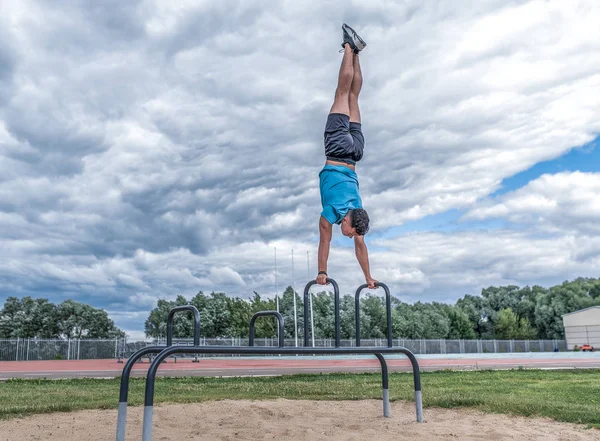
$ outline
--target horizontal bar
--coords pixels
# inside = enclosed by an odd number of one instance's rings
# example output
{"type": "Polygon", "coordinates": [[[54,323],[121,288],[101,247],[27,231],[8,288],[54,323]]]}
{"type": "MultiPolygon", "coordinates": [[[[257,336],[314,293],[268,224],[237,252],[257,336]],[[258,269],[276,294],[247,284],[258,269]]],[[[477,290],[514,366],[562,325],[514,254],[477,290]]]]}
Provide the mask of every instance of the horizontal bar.
{"type": "Polygon", "coordinates": [[[171,346],[166,348],[158,355],[149,368],[147,376],[145,400],[145,406],[153,406],[154,386],[154,379],[159,366],[162,361],[172,355],[178,353],[183,354],[187,353],[200,354],[223,354],[246,355],[258,354],[269,355],[315,355],[324,354],[331,355],[354,354],[370,354],[375,355],[379,358],[382,354],[395,354],[402,353],[406,355],[411,362],[413,369],[415,391],[420,391],[421,389],[419,366],[415,356],[410,350],[402,347],[357,347],[325,348],[286,347],[282,348],[268,347],[242,347],[220,346],[171,346]]]}

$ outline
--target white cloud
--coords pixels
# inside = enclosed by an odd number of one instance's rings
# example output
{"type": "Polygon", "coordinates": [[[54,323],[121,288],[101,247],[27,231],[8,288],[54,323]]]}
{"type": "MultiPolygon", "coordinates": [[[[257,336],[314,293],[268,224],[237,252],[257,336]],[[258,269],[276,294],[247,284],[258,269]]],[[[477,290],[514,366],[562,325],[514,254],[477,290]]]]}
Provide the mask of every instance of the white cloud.
{"type": "Polygon", "coordinates": [[[139,308],[150,309],[156,306],[157,301],[156,297],[147,293],[139,292],[129,296],[129,301],[134,307],[139,308]]]}
{"type": "Polygon", "coordinates": [[[246,284],[245,283],[241,276],[237,272],[232,269],[228,267],[222,267],[218,268],[214,267],[210,269],[209,276],[210,280],[216,285],[238,285],[242,286],[246,284]]]}
{"type": "MultiPolygon", "coordinates": [[[[351,8],[338,2],[286,3],[185,1],[170,5],[154,1],[69,4],[59,9],[34,1],[10,1],[0,4],[0,263],[0,294],[58,292],[97,304],[124,305],[137,311],[150,307],[151,299],[220,289],[238,295],[274,291],[273,249],[298,252],[296,282],[305,280],[304,257],[309,250],[311,271],[316,271],[317,224],[320,208],[317,174],[323,162],[322,131],[332,101],[339,66],[340,20],[352,24],[369,43],[361,58],[365,82],[360,103],[367,142],[364,161],[358,167],[362,198],[374,224],[368,241],[374,276],[389,282],[408,299],[447,299],[480,286],[513,280],[528,284],[549,279],[545,264],[560,278],[587,274],[597,258],[595,242],[589,238],[597,232],[597,178],[589,174],[569,174],[542,178],[519,192],[487,201],[505,178],[592,140],[600,131],[600,73],[599,3],[582,1],[493,1],[464,6],[437,2],[352,2],[351,8]],[[527,225],[521,233],[473,231],[383,239],[387,228],[453,209],[467,210],[469,219],[499,217],[527,225]],[[557,237],[539,239],[539,226],[557,237]]],[[[351,249],[337,246],[338,234],[329,267],[344,286],[355,287],[364,281],[351,249]]],[[[292,282],[288,257],[281,257],[279,287],[292,282]]],[[[132,316],[120,318],[130,330],[132,316]]]]}
{"type": "Polygon", "coordinates": [[[485,201],[465,214],[464,219],[474,219],[503,218],[516,223],[530,225],[535,228],[550,231],[570,232],[574,234],[598,234],[600,230],[600,173],[564,172],[551,175],[546,174],[530,182],[525,186],[515,191],[506,194],[499,198],[485,201]]]}

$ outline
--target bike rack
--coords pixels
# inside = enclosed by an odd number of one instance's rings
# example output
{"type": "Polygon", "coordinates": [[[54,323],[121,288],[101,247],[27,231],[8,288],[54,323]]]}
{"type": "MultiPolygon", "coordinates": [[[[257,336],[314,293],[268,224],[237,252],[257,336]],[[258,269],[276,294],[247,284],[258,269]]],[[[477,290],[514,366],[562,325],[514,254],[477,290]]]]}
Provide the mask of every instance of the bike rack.
{"type": "MultiPolygon", "coordinates": [[[[392,319],[391,296],[389,289],[386,284],[380,282],[376,282],[375,286],[383,288],[386,294],[386,304],[387,326],[387,335],[388,347],[393,347],[392,341],[393,337],[392,332],[392,319]]],[[[355,297],[355,316],[356,338],[356,346],[360,348],[360,294],[363,289],[368,287],[367,283],[359,286],[356,292],[355,297]]]]}
{"type": "Polygon", "coordinates": [[[261,311],[254,314],[250,320],[249,341],[249,346],[252,347],[254,346],[255,324],[256,318],[261,317],[274,316],[278,321],[278,336],[279,348],[284,347],[284,318],[279,312],[275,311],[261,311]]]}
{"type": "Polygon", "coordinates": [[[129,357],[124,367],[121,378],[117,424],[117,441],[125,441],[126,417],[130,374],[135,363],[144,356],[150,354],[160,354],[164,349],[172,346],[173,318],[176,312],[191,311],[194,315],[194,346],[199,346],[200,328],[200,317],[198,309],[191,305],[181,305],[170,310],[167,320],[167,346],[154,346],[143,348],[137,351],[129,357]]]}
{"type": "MultiPolygon", "coordinates": [[[[335,337],[335,347],[339,349],[340,345],[340,298],[339,287],[335,279],[327,278],[327,284],[331,284],[334,289],[335,337]]],[[[309,347],[309,328],[308,321],[309,314],[308,309],[310,288],[317,283],[316,280],[311,280],[306,286],[304,292],[304,303],[303,307],[304,315],[304,346],[309,347]]]]}

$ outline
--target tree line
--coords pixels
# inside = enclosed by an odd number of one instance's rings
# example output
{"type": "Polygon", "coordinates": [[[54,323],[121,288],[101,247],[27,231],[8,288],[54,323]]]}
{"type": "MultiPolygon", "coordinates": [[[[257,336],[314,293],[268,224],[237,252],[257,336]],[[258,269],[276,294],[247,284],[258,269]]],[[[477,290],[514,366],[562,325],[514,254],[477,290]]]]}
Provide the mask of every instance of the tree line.
{"type": "MultiPolygon", "coordinates": [[[[392,296],[392,326],[394,338],[420,339],[564,339],[563,314],[600,304],[600,279],[580,278],[548,288],[537,286],[520,288],[514,285],[484,288],[479,296],[465,295],[453,305],[439,302],[407,304],[392,296]]],[[[276,309],[275,299],[262,298],[257,292],[250,300],[231,297],[223,293],[214,292],[209,295],[199,292],[189,300],[181,295],[172,301],[160,299],[144,324],[147,337],[166,337],[166,321],[168,312],[175,306],[192,304],[200,311],[201,335],[208,337],[248,337],[250,317],[256,312],[276,309]]],[[[362,338],[385,338],[387,330],[384,298],[369,293],[365,290],[360,300],[362,338]]],[[[316,338],[334,338],[334,295],[325,291],[313,294],[313,316],[316,338]]],[[[355,300],[353,295],[343,295],[340,300],[341,339],[355,338],[355,300]]],[[[279,309],[285,320],[285,338],[294,338],[294,290],[289,286],[279,298],[279,309]]],[[[192,337],[193,325],[191,314],[176,316],[174,323],[174,337],[192,337]]],[[[259,338],[276,336],[277,327],[274,319],[259,319],[256,323],[255,336],[259,338]]],[[[296,293],[298,337],[303,338],[303,298],[296,293]]]]}
{"type": "MultiPolygon", "coordinates": [[[[480,295],[464,295],[454,305],[436,302],[407,304],[392,296],[392,326],[394,338],[423,339],[564,339],[563,314],[600,304],[600,279],[580,278],[548,288],[537,286],[530,287],[506,286],[484,288],[480,295]]],[[[117,327],[104,310],[70,300],[55,305],[46,299],[8,297],[0,311],[0,338],[107,338],[124,337],[125,333],[117,327]]],[[[256,312],[276,309],[276,299],[263,298],[256,291],[251,299],[243,299],[216,292],[209,294],[199,292],[189,300],[182,295],[171,301],[160,298],[145,323],[145,334],[151,338],[165,337],[167,313],[175,306],[192,304],[198,308],[201,318],[201,335],[207,337],[248,337],[250,317],[256,312]]],[[[384,298],[364,290],[360,300],[362,338],[385,338],[387,330],[384,298]]],[[[313,318],[316,338],[334,338],[334,295],[325,291],[313,294],[313,318]]],[[[343,295],[340,300],[341,339],[355,338],[355,303],[353,295],[343,295]]],[[[285,319],[285,338],[294,338],[293,288],[288,287],[279,298],[279,309],[285,319]]],[[[174,318],[174,337],[190,337],[194,334],[191,314],[180,314],[174,318]]],[[[276,337],[277,327],[274,319],[262,318],[256,322],[255,334],[257,338],[276,337]]],[[[303,337],[303,298],[296,293],[298,337],[303,337]]]]}
{"type": "Polygon", "coordinates": [[[44,298],[34,299],[28,296],[21,299],[14,297],[8,297],[0,311],[0,338],[29,338],[52,339],[62,338],[66,339],[75,338],[107,338],[124,337],[125,333],[115,326],[114,322],[109,318],[106,311],[71,300],[66,300],[57,305],[44,298]]]}

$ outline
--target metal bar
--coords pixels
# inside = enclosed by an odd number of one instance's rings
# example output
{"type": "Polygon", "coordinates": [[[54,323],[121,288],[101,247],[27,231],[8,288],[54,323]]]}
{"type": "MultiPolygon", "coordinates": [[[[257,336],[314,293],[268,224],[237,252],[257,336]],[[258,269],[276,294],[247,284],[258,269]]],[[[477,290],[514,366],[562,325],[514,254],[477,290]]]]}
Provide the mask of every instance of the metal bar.
{"type": "MultiPolygon", "coordinates": [[[[326,278],[327,284],[331,284],[334,289],[334,299],[335,343],[336,348],[340,347],[341,336],[340,325],[340,298],[339,287],[337,283],[334,279],[326,278]]],[[[305,320],[304,321],[304,346],[309,348],[309,329],[307,317],[308,317],[309,299],[309,295],[310,289],[313,285],[317,284],[316,280],[312,280],[305,285],[304,296],[304,303],[303,308],[305,320]]]]}
{"type": "Polygon", "coordinates": [[[132,368],[137,361],[145,355],[150,354],[158,354],[165,349],[165,346],[155,346],[153,347],[146,347],[137,351],[129,357],[123,369],[120,386],[119,405],[118,409],[117,430],[116,441],[125,441],[126,418],[128,397],[129,381],[132,368]]]}
{"type": "MultiPolygon", "coordinates": [[[[291,252],[292,260],[292,280],[293,300],[294,322],[294,330],[295,346],[298,347],[298,336],[297,313],[297,303],[295,285],[295,281],[294,258],[294,253],[292,248],[291,252]]],[[[304,319],[305,324],[307,315],[305,314],[304,319]]]]}
{"type": "MultiPolygon", "coordinates": [[[[165,346],[151,346],[140,349],[129,357],[123,369],[120,386],[120,391],[118,413],[116,441],[125,441],[126,417],[130,374],[133,367],[136,362],[145,355],[150,354],[158,354],[165,349],[165,346]]],[[[190,311],[194,313],[194,345],[199,347],[200,323],[200,317],[197,308],[191,305],[184,305],[173,308],[169,313],[167,320],[167,347],[172,345],[172,335],[173,317],[175,313],[182,311],[190,311]]]]}
{"type": "MultiPolygon", "coordinates": [[[[361,343],[360,330],[360,290],[357,290],[357,291],[355,295],[355,337],[356,341],[355,343],[356,347],[360,347],[361,343]]],[[[360,285],[363,286],[365,285],[360,285]]]]}
{"type": "Polygon", "coordinates": [[[384,417],[390,417],[389,389],[389,380],[388,369],[387,364],[382,354],[376,353],[375,355],[380,362],[382,371],[382,381],[383,403],[383,411],[384,417]]]}
{"type": "Polygon", "coordinates": [[[413,368],[415,395],[417,422],[423,421],[420,375],[418,363],[415,356],[408,349],[401,347],[389,348],[330,348],[290,347],[279,348],[257,347],[240,347],[218,346],[207,347],[181,346],[173,346],[166,348],[159,353],[148,370],[145,391],[143,428],[142,441],[151,441],[152,435],[153,408],[156,374],[161,363],[168,357],[177,353],[229,354],[246,355],[260,354],[265,355],[347,355],[386,354],[403,353],[410,359],[413,368]]]}
{"type": "Polygon", "coordinates": [[[279,312],[275,311],[261,311],[254,314],[250,320],[249,341],[249,346],[252,347],[254,346],[255,322],[258,317],[263,317],[272,316],[276,318],[278,322],[278,339],[279,347],[284,347],[284,318],[279,312]]]}
{"type": "Polygon", "coordinates": [[[175,313],[183,311],[191,311],[194,315],[194,345],[199,347],[200,329],[200,317],[199,312],[195,306],[191,305],[183,305],[172,308],[169,313],[167,320],[167,346],[172,346],[173,322],[173,317],[175,313]]]}
{"type": "Polygon", "coordinates": [[[413,378],[414,384],[415,394],[416,416],[417,422],[423,422],[422,395],[421,388],[420,371],[419,367],[418,362],[414,354],[410,350],[401,351],[409,358],[411,362],[413,370],[413,378]]]}
{"type": "MultiPolygon", "coordinates": [[[[387,331],[387,341],[388,347],[393,347],[392,324],[392,319],[391,296],[389,289],[385,283],[377,282],[374,286],[383,288],[386,296],[386,309],[387,331]]],[[[355,295],[355,315],[356,337],[356,346],[360,348],[360,294],[363,289],[368,287],[368,284],[359,285],[355,295]]]]}

